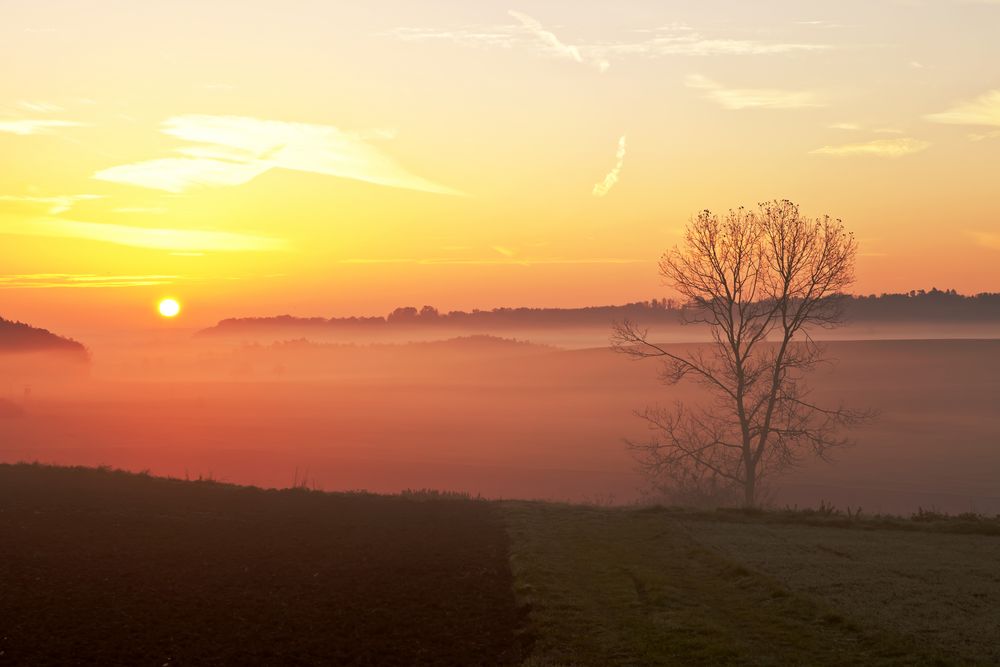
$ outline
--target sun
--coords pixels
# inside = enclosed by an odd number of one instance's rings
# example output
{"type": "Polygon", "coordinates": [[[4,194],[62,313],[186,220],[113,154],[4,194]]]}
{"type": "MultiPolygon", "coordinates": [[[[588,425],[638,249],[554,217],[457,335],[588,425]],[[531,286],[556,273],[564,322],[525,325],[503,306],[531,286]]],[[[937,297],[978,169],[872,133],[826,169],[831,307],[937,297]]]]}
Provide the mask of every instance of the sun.
{"type": "Polygon", "coordinates": [[[158,310],[161,316],[169,318],[175,317],[180,311],[180,305],[178,301],[172,298],[168,298],[160,301],[158,305],[158,310]]]}

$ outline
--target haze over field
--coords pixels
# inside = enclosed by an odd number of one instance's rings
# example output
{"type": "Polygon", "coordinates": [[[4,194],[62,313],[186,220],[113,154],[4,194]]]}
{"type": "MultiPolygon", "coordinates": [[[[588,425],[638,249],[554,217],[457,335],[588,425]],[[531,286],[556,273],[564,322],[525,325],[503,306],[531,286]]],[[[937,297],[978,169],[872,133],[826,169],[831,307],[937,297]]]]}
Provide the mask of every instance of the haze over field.
{"type": "MultiPolygon", "coordinates": [[[[632,411],[653,402],[668,406],[675,400],[699,395],[697,388],[660,386],[657,366],[632,363],[604,347],[572,349],[482,335],[419,343],[342,344],[291,340],[275,344],[193,338],[185,331],[166,336],[136,335],[125,345],[118,337],[95,344],[89,377],[65,379],[7,375],[0,398],[24,407],[23,414],[0,421],[3,436],[2,459],[113,466],[179,477],[211,477],[233,482],[283,487],[306,481],[318,488],[387,491],[427,487],[509,497],[624,503],[640,498],[645,484],[621,440],[646,435],[632,411]]],[[[1000,463],[996,442],[1000,421],[994,406],[1000,385],[1000,340],[941,340],[832,341],[826,345],[837,363],[822,369],[814,380],[819,398],[874,407],[883,413],[876,422],[850,433],[857,445],[836,454],[834,466],[811,461],[775,482],[772,503],[814,506],[822,501],[885,512],[910,512],[921,506],[947,511],[1000,512],[993,471],[1000,463]]],[[[571,343],[587,336],[568,330],[561,332],[571,343]]]]}

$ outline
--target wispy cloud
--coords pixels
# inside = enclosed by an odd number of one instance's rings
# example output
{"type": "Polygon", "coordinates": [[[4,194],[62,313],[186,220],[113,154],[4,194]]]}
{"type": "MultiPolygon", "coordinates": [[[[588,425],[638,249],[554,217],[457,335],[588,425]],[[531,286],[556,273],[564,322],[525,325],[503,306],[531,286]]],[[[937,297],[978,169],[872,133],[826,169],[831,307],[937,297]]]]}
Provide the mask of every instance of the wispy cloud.
{"type": "Polygon", "coordinates": [[[211,186],[215,187],[241,185],[266,172],[271,167],[255,162],[244,163],[203,158],[163,158],[112,167],[97,172],[93,177],[102,180],[179,193],[196,186],[211,186]]]}
{"type": "Polygon", "coordinates": [[[163,207],[135,206],[130,206],[128,207],[120,207],[113,209],[113,212],[129,214],[148,214],[157,215],[166,213],[167,209],[163,207]]]}
{"type": "Polygon", "coordinates": [[[961,102],[950,109],[942,112],[925,115],[925,119],[933,122],[949,124],[985,126],[1000,126],[1000,90],[992,90],[972,100],[961,102]]]}
{"type": "Polygon", "coordinates": [[[114,224],[69,220],[58,218],[36,219],[5,221],[0,233],[49,237],[77,238],[133,247],[184,252],[214,251],[223,252],[257,252],[287,249],[287,242],[283,239],[236,232],[166,228],[151,228],[114,224]]]}
{"type": "Polygon", "coordinates": [[[448,29],[434,29],[403,27],[392,30],[385,34],[407,41],[448,41],[471,47],[522,48],[536,51],[545,55],[574,61],[578,63],[592,65],[602,72],[608,70],[609,64],[603,57],[584,53],[581,47],[565,42],[537,19],[519,11],[510,10],[506,13],[515,20],[514,24],[478,25],[466,26],[448,29]]]}
{"type": "Polygon", "coordinates": [[[966,233],[979,245],[991,249],[1000,250],[1000,234],[992,232],[984,232],[975,230],[971,230],[966,233]]]}
{"type": "Polygon", "coordinates": [[[629,264],[646,262],[648,259],[606,257],[588,258],[542,257],[513,257],[461,258],[351,258],[339,260],[341,264],[405,264],[428,265],[519,265],[523,266],[538,265],[572,265],[603,264],[629,264]]]}
{"type": "MultiPolygon", "coordinates": [[[[827,126],[831,129],[850,131],[860,131],[867,130],[869,129],[860,124],[851,122],[840,122],[827,126]]],[[[871,132],[882,134],[899,134],[903,133],[903,130],[893,127],[884,126],[882,127],[875,127],[870,129],[871,132]]]]}
{"type": "Polygon", "coordinates": [[[60,214],[69,210],[79,201],[102,199],[104,195],[88,194],[79,194],[78,195],[46,196],[0,195],[0,202],[8,202],[18,204],[26,204],[31,207],[41,207],[46,213],[54,215],[60,214]]]}
{"type": "Polygon", "coordinates": [[[0,289],[74,288],[97,288],[151,286],[170,284],[177,280],[179,276],[153,274],[131,275],[71,274],[59,273],[38,273],[34,274],[12,274],[0,275],[0,289]]]}
{"type": "Polygon", "coordinates": [[[278,168],[326,175],[393,187],[440,194],[459,195],[463,193],[411,173],[369,142],[383,137],[384,133],[358,133],[342,131],[334,126],[278,121],[236,116],[183,115],[170,118],[162,124],[162,132],[194,144],[176,149],[182,157],[166,157],[111,167],[97,172],[94,177],[103,180],[178,193],[196,186],[233,186],[243,184],[272,169],[278,168]]]}
{"type": "Polygon", "coordinates": [[[236,90],[237,86],[231,83],[219,82],[207,82],[200,84],[199,88],[213,92],[224,93],[230,93],[236,90]]]}
{"type": "Polygon", "coordinates": [[[827,28],[842,28],[846,26],[844,24],[821,19],[814,20],[801,20],[795,21],[795,24],[800,25],[827,28]]]}
{"type": "Polygon", "coordinates": [[[725,108],[734,110],[751,109],[797,109],[826,106],[816,93],[809,91],[797,91],[774,89],[729,88],[701,75],[693,74],[686,77],[685,85],[690,88],[705,91],[706,97],[714,101],[725,108]]]}
{"type": "Polygon", "coordinates": [[[694,57],[774,55],[828,50],[832,48],[829,44],[798,42],[772,42],[707,36],[684,24],[674,24],[646,31],[649,37],[634,41],[597,44],[592,47],[595,51],[610,56],[629,56],[633,55],[651,57],[688,56],[694,57]]]}
{"type": "Polygon", "coordinates": [[[17,102],[17,106],[21,109],[35,113],[55,113],[63,111],[63,109],[57,105],[42,101],[21,100],[17,102]]]}
{"type": "Polygon", "coordinates": [[[592,190],[592,194],[597,197],[604,197],[618,182],[626,152],[626,138],[624,135],[619,138],[616,154],[616,163],[612,169],[606,175],[602,181],[594,185],[592,190]]]}
{"type": "Polygon", "coordinates": [[[387,34],[406,41],[450,41],[461,45],[492,48],[522,48],[595,66],[602,72],[610,68],[611,60],[632,57],[656,58],[679,56],[697,57],[720,56],[769,55],[821,51],[833,48],[827,44],[796,42],[775,42],[707,36],[682,23],[635,31],[639,38],[631,40],[569,44],[534,18],[520,12],[511,11],[507,13],[519,21],[515,24],[475,25],[438,29],[407,27],[396,28],[387,34]]]}
{"type": "Polygon", "coordinates": [[[45,133],[57,128],[78,127],[84,126],[86,124],[75,121],[49,119],[19,119],[17,120],[0,120],[0,132],[9,133],[22,136],[45,133]]]}
{"type": "Polygon", "coordinates": [[[584,61],[577,46],[565,44],[552,32],[544,28],[540,21],[523,13],[511,10],[507,13],[521,23],[527,32],[536,38],[542,47],[549,50],[555,55],[573,60],[579,63],[584,61]]]}
{"type": "Polygon", "coordinates": [[[929,147],[930,143],[922,140],[906,137],[894,139],[885,139],[831,146],[826,146],[810,151],[813,154],[840,157],[867,156],[889,158],[897,158],[921,152],[929,147]]]}
{"type": "Polygon", "coordinates": [[[492,249],[505,257],[511,257],[516,254],[514,250],[510,248],[503,246],[497,245],[493,245],[492,249]]]}
{"type": "Polygon", "coordinates": [[[968,136],[971,141],[981,141],[1000,138],[1000,130],[995,130],[981,133],[970,133],[968,136]]]}

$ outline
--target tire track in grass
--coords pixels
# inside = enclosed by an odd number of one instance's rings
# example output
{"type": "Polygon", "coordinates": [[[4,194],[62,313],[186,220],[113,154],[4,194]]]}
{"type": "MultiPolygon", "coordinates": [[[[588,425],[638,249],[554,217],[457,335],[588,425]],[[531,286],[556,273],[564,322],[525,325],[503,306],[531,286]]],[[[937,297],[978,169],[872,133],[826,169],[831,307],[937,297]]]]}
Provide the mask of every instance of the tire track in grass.
{"type": "Polygon", "coordinates": [[[507,502],[502,505],[511,539],[511,561],[517,595],[531,609],[527,617],[536,641],[528,665],[705,665],[728,664],[767,665],[842,665],[846,664],[891,665],[927,664],[934,659],[896,637],[868,631],[821,604],[696,542],[680,523],[659,513],[528,502],[507,502]]]}

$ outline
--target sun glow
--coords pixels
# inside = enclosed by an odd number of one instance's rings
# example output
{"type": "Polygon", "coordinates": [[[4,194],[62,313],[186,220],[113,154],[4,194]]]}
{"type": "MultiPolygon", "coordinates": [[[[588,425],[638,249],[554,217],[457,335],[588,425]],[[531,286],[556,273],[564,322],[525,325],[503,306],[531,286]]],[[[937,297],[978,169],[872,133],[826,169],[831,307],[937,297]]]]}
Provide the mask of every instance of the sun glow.
{"type": "Polygon", "coordinates": [[[160,301],[158,305],[158,310],[161,316],[168,318],[176,317],[180,311],[180,303],[174,299],[168,298],[160,301]]]}

